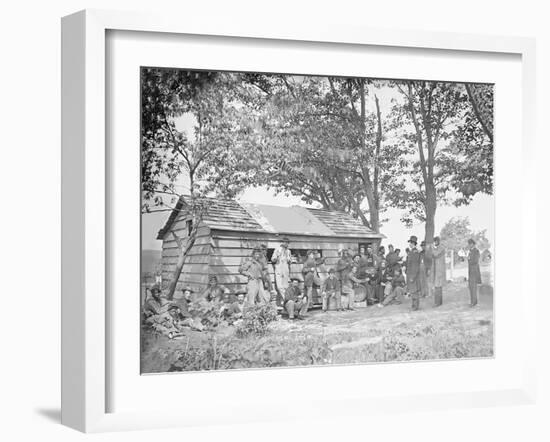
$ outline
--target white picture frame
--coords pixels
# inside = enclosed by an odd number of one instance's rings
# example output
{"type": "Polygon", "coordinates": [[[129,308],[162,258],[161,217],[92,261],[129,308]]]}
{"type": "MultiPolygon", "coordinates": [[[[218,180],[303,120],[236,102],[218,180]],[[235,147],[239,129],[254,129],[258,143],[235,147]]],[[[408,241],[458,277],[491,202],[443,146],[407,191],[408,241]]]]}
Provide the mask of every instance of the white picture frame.
{"type": "MultiPolygon", "coordinates": [[[[376,46],[380,48],[425,49],[447,51],[469,51],[482,55],[486,53],[512,54],[521,57],[522,87],[522,120],[521,159],[523,179],[521,193],[523,201],[519,232],[521,248],[521,272],[527,274],[527,258],[535,253],[528,241],[521,241],[529,230],[534,231],[536,197],[534,179],[527,171],[534,160],[535,44],[533,39],[398,30],[394,31],[320,24],[298,26],[294,24],[238,22],[234,20],[218,22],[207,17],[195,17],[193,21],[182,23],[176,16],[96,10],[85,10],[62,19],[62,382],[62,424],[86,432],[92,432],[193,425],[208,425],[209,419],[200,407],[192,414],[172,409],[159,409],[154,412],[109,412],[108,395],[111,388],[108,372],[111,357],[108,333],[110,311],[107,297],[108,271],[111,258],[108,253],[109,231],[109,205],[107,164],[106,101],[106,32],[111,31],[133,31],[255,39],[376,46]]],[[[371,410],[383,411],[490,406],[505,404],[533,403],[535,395],[535,338],[525,342],[524,370],[521,380],[504,388],[449,394],[445,393],[403,396],[341,398],[338,403],[339,414],[367,413],[371,410]]],[[[263,409],[236,399],[237,421],[257,421],[290,418],[293,413],[276,407],[263,409]]],[[[523,333],[534,337],[536,309],[534,281],[526,277],[521,305],[523,333]]],[[[323,413],[327,401],[313,400],[312,405],[317,413],[323,413]]]]}

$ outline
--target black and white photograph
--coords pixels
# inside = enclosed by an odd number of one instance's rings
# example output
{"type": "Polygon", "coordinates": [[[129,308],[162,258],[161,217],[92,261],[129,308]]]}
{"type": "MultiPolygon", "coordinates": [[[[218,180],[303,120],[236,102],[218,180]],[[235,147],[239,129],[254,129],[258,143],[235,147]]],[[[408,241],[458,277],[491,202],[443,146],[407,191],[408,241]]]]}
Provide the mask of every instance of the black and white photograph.
{"type": "Polygon", "coordinates": [[[141,81],[141,275],[139,299],[142,374],[157,373],[489,358],[494,357],[494,195],[493,84],[443,81],[435,79],[394,79],[277,73],[209,71],[183,68],[141,67],[141,81]]]}

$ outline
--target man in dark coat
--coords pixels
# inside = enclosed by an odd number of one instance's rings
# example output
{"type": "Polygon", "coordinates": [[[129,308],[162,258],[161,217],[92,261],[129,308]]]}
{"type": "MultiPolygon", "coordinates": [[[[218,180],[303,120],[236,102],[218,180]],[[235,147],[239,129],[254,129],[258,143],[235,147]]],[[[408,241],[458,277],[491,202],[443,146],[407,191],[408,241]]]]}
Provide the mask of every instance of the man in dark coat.
{"type": "Polygon", "coordinates": [[[409,240],[409,253],[407,254],[406,263],[407,290],[411,297],[412,301],[412,310],[415,311],[419,309],[420,290],[421,290],[420,284],[421,270],[421,257],[417,247],[417,236],[411,236],[409,240]]]}
{"type": "Polygon", "coordinates": [[[304,315],[307,313],[308,305],[307,296],[303,295],[300,289],[299,284],[299,279],[295,278],[291,278],[291,285],[287,289],[285,294],[284,307],[288,314],[290,319],[295,319],[295,312],[297,309],[298,313],[296,316],[297,319],[304,319],[304,315]]]}
{"type": "Polygon", "coordinates": [[[478,299],[477,294],[478,286],[481,282],[481,276],[479,263],[480,255],[480,251],[476,248],[476,244],[473,239],[469,239],[468,242],[469,253],[467,258],[468,260],[468,281],[470,296],[470,307],[474,307],[478,304],[478,299]]]}
{"type": "Polygon", "coordinates": [[[329,271],[329,275],[322,284],[321,290],[322,300],[322,311],[327,312],[328,310],[330,298],[334,298],[336,303],[336,310],[339,311],[343,310],[341,302],[341,288],[340,281],[335,277],[335,271],[332,267],[329,271]]]}

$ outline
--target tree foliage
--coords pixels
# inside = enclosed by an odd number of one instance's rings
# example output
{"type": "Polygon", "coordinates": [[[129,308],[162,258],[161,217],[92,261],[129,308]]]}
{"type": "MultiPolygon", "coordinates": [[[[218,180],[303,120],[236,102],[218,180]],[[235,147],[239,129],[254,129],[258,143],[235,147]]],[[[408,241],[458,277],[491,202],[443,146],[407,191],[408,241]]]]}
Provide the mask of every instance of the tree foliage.
{"type": "Polygon", "coordinates": [[[492,142],[486,142],[487,137],[473,107],[473,103],[463,84],[423,81],[407,81],[394,83],[404,98],[404,102],[398,102],[394,107],[394,126],[398,132],[397,136],[415,152],[415,158],[411,158],[406,187],[403,192],[395,194],[394,205],[406,210],[403,220],[408,225],[415,219],[425,222],[425,239],[431,242],[435,229],[435,214],[438,205],[452,203],[456,205],[468,203],[477,192],[492,193],[492,175],[493,169],[492,142]]]}
{"type": "Polygon", "coordinates": [[[476,242],[477,246],[480,250],[490,249],[491,245],[486,236],[486,230],[476,231],[472,230],[469,218],[465,217],[454,217],[447,221],[441,230],[440,235],[441,242],[447,249],[457,251],[466,249],[468,240],[473,238],[476,242]]]}

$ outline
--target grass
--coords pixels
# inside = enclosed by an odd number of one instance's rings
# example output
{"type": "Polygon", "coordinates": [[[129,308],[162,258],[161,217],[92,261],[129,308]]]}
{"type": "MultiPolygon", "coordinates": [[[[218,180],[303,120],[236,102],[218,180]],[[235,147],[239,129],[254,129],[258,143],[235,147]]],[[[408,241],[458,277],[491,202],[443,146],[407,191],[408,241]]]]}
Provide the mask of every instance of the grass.
{"type": "Polygon", "coordinates": [[[376,307],[360,308],[353,312],[311,312],[305,321],[290,321],[283,319],[271,324],[266,335],[237,337],[233,328],[225,327],[212,332],[190,332],[177,341],[144,333],[142,337],[142,372],[188,371],[340,364],[488,357],[493,356],[493,322],[492,295],[480,295],[480,305],[476,308],[470,308],[467,288],[465,282],[452,282],[444,288],[444,306],[433,308],[429,299],[422,299],[420,311],[410,312],[410,301],[382,309],[376,307]]]}

